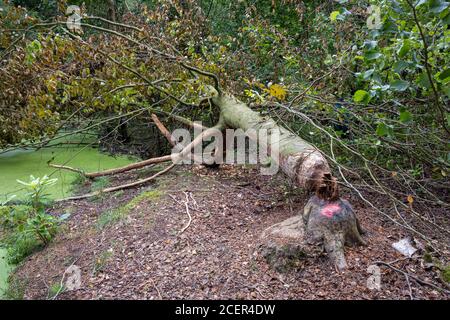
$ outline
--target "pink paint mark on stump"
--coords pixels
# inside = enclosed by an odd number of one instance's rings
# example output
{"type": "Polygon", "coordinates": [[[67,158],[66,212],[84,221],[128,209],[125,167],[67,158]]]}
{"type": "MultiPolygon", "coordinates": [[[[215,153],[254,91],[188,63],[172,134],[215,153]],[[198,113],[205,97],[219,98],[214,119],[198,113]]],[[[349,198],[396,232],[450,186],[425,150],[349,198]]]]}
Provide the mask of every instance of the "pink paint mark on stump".
{"type": "Polygon", "coordinates": [[[328,204],[321,210],[321,214],[329,218],[333,217],[333,216],[341,210],[340,206],[337,204],[328,204]]]}

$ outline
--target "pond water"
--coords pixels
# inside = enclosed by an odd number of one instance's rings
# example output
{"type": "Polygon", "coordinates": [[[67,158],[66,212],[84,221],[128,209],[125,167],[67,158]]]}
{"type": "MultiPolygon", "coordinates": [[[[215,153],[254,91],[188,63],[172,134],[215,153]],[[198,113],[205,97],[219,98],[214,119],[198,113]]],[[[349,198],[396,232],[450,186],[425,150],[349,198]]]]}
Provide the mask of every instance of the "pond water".
{"type": "MultiPolygon", "coordinates": [[[[79,168],[87,172],[103,170],[122,166],[135,161],[137,159],[125,156],[113,157],[100,152],[96,148],[75,146],[67,147],[58,147],[54,147],[44,148],[37,151],[27,150],[18,150],[0,154],[0,201],[4,201],[10,196],[16,194],[18,199],[23,199],[26,193],[22,186],[15,180],[29,181],[29,176],[41,177],[47,175],[58,179],[57,183],[46,190],[50,198],[57,199],[70,196],[72,187],[72,183],[77,177],[77,173],[52,168],[47,165],[47,161],[54,159],[52,163],[62,164],[73,167],[79,168]]],[[[6,263],[6,250],[0,247],[0,299],[6,287],[8,274],[13,268],[6,263]]]]}
{"type": "Polygon", "coordinates": [[[16,180],[29,181],[30,174],[36,177],[41,177],[47,175],[58,179],[57,183],[46,190],[52,199],[63,198],[70,195],[71,187],[71,183],[77,178],[77,173],[52,168],[47,165],[47,161],[54,159],[52,163],[64,165],[79,168],[85,171],[97,171],[122,166],[137,160],[125,156],[113,157],[100,152],[96,149],[91,147],[51,147],[41,149],[37,151],[27,150],[21,150],[13,151],[0,155],[0,201],[5,201],[7,197],[14,194],[21,198],[25,195],[26,191],[16,180]]]}

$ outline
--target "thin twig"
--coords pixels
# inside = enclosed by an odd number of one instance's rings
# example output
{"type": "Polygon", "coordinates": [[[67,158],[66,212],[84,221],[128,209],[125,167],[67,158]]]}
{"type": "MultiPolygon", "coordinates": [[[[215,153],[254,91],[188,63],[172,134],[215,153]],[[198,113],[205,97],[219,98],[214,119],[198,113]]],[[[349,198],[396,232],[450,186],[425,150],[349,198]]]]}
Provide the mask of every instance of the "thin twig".
{"type": "Polygon", "coordinates": [[[186,198],[185,202],[184,203],[186,211],[187,214],[189,219],[187,224],[182,228],[178,234],[178,236],[182,234],[190,225],[192,221],[192,217],[189,211],[189,204],[188,206],[189,200],[189,196],[187,192],[182,192],[185,194],[186,198]]]}

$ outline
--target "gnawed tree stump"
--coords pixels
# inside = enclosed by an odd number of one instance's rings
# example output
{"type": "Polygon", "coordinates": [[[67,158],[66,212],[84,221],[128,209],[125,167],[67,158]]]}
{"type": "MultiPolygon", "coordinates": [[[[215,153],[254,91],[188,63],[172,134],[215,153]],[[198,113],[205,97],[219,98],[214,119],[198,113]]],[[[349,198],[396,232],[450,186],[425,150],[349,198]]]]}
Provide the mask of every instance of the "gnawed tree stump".
{"type": "Polygon", "coordinates": [[[365,244],[364,240],[360,236],[361,229],[352,209],[348,201],[340,199],[333,201],[327,201],[313,196],[306,205],[304,209],[303,215],[299,215],[289,218],[266,229],[261,236],[261,242],[259,246],[259,252],[265,259],[270,266],[279,272],[286,272],[297,266],[308,258],[316,255],[324,249],[337,269],[342,270],[347,266],[344,254],[344,244],[350,245],[365,244]],[[320,250],[315,245],[323,246],[320,250]]]}
{"type": "Polygon", "coordinates": [[[344,254],[344,245],[366,245],[360,234],[364,232],[360,226],[351,206],[348,201],[342,199],[338,199],[330,201],[319,198],[316,194],[308,202],[304,208],[303,217],[304,226],[306,234],[306,241],[309,243],[323,243],[325,249],[336,267],[340,270],[346,269],[347,265],[344,254]]]}

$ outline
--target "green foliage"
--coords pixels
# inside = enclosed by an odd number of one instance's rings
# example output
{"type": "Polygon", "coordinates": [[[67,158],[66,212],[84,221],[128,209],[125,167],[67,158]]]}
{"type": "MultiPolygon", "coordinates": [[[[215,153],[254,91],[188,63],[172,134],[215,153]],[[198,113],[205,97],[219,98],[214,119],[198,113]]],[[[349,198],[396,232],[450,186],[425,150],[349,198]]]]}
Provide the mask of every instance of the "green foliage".
{"type": "Polygon", "coordinates": [[[8,283],[8,285],[4,293],[4,298],[8,300],[23,300],[24,298],[25,290],[27,285],[27,281],[23,279],[18,279],[14,276],[10,276],[8,283]]]}
{"type": "Polygon", "coordinates": [[[357,90],[354,95],[353,98],[354,101],[358,103],[363,103],[367,104],[370,100],[370,96],[368,92],[364,90],[357,90]]]}
{"type": "Polygon", "coordinates": [[[8,259],[11,264],[17,264],[29,255],[40,248],[49,244],[56,234],[60,223],[69,216],[66,215],[56,218],[45,211],[46,206],[48,202],[46,198],[45,189],[46,188],[56,183],[56,179],[51,179],[46,176],[39,178],[31,176],[29,182],[17,181],[28,189],[27,200],[27,205],[7,205],[7,203],[0,207],[0,223],[5,232],[2,242],[8,251],[8,259]]]}
{"type": "Polygon", "coordinates": [[[65,288],[63,284],[59,283],[55,283],[51,285],[48,290],[48,299],[52,299],[54,298],[61,293],[64,292],[65,288]]]}
{"type": "Polygon", "coordinates": [[[29,204],[34,208],[35,212],[42,212],[49,201],[48,196],[49,195],[44,193],[45,189],[53,185],[57,182],[57,179],[50,179],[46,174],[43,178],[38,177],[36,178],[31,174],[29,183],[19,180],[16,181],[27,188],[28,192],[26,196],[29,200],[29,204]]]}
{"type": "MultiPolygon", "coordinates": [[[[355,66],[362,71],[357,72],[358,86],[362,89],[369,91],[374,103],[388,99],[403,100],[408,96],[414,99],[426,99],[429,103],[419,103],[414,112],[424,114],[423,121],[433,121],[438,125],[444,125],[437,109],[429,110],[428,105],[433,104],[436,108],[449,102],[446,96],[449,71],[446,67],[450,64],[449,43],[449,34],[447,17],[450,16],[449,3],[442,1],[412,1],[404,0],[395,2],[385,1],[377,1],[376,4],[380,6],[382,14],[381,19],[382,25],[381,29],[367,30],[366,39],[355,57],[355,66]]],[[[402,111],[400,117],[401,123],[411,119],[412,110],[408,110],[408,114],[402,111]]],[[[399,130],[395,126],[394,131],[399,130]]]]}

